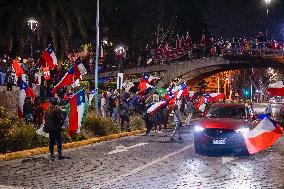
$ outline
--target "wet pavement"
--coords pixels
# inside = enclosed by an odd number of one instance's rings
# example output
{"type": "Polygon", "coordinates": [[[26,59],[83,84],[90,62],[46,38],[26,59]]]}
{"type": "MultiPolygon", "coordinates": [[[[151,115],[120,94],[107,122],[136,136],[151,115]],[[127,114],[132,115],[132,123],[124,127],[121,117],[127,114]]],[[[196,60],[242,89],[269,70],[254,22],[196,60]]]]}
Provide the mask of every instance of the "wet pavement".
{"type": "Polygon", "coordinates": [[[154,189],[165,188],[172,189],[176,188],[180,189],[187,188],[234,188],[238,189],[247,188],[284,188],[284,142],[283,137],[272,147],[267,150],[254,155],[241,157],[209,157],[197,155],[194,150],[193,137],[192,128],[183,127],[183,141],[170,141],[168,136],[170,133],[166,132],[160,133],[153,136],[140,136],[128,137],[100,143],[65,151],[65,155],[71,157],[72,159],[50,161],[48,155],[42,155],[29,158],[10,161],[0,162],[0,188],[79,188],[132,189],[154,189]]]}

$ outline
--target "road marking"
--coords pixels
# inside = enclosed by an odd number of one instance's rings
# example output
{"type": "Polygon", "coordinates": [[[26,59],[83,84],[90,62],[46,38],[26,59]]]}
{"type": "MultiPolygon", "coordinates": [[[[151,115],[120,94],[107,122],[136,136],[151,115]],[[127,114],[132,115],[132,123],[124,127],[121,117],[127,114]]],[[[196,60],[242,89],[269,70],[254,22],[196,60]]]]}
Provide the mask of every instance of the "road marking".
{"type": "MultiPolygon", "coordinates": [[[[105,183],[104,182],[102,186],[99,187],[105,187],[114,183],[118,182],[119,180],[123,180],[123,179],[139,172],[152,166],[165,160],[169,158],[186,150],[187,150],[193,146],[193,144],[191,144],[181,149],[166,155],[163,157],[158,158],[147,164],[143,165],[140,166],[127,173],[121,175],[113,179],[112,179],[105,183]]],[[[93,186],[92,189],[95,189],[99,186],[93,186]]]]}
{"type": "MultiPolygon", "coordinates": [[[[22,187],[8,186],[4,185],[0,185],[0,189],[25,189],[22,187]]],[[[29,188],[31,188],[30,186],[29,188]]]]}
{"type": "Polygon", "coordinates": [[[107,153],[109,155],[110,155],[123,152],[129,151],[130,149],[139,147],[149,144],[147,143],[140,143],[136,144],[132,146],[128,147],[124,146],[121,145],[116,147],[116,149],[112,151],[107,153]]]}
{"type": "Polygon", "coordinates": [[[222,164],[225,164],[230,162],[236,159],[235,157],[222,157],[222,164]]]}

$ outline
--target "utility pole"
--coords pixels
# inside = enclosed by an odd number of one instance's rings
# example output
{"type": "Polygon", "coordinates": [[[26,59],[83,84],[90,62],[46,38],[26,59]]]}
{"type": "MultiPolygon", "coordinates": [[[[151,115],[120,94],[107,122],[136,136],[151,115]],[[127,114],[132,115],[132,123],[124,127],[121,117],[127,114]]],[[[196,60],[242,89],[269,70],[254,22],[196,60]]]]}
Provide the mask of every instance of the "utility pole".
{"type": "Polygon", "coordinates": [[[96,51],[95,68],[95,109],[98,113],[99,109],[99,106],[98,108],[99,103],[98,100],[99,102],[98,80],[98,73],[99,57],[99,47],[100,49],[99,41],[100,43],[99,38],[99,4],[100,6],[99,0],[97,0],[97,6],[96,23],[96,51]]]}

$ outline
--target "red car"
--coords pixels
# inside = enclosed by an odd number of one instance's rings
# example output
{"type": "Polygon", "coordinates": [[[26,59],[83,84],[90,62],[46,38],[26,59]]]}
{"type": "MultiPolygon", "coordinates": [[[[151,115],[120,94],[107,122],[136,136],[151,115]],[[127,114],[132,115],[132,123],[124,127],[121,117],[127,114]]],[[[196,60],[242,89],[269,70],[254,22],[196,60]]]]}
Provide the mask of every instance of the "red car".
{"type": "Polygon", "coordinates": [[[249,130],[252,126],[253,121],[251,120],[247,109],[244,104],[214,104],[205,116],[198,121],[195,126],[194,136],[194,140],[195,150],[197,154],[206,155],[243,155],[247,153],[242,132],[249,130]]]}

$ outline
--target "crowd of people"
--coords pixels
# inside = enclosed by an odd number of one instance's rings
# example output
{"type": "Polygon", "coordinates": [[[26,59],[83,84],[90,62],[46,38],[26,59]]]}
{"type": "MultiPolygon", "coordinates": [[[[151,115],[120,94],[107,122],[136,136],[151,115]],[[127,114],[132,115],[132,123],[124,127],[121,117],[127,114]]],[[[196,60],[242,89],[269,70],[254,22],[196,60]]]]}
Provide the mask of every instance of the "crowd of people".
{"type": "Polygon", "coordinates": [[[279,51],[283,51],[284,46],[283,43],[280,43],[275,40],[267,40],[262,32],[259,32],[255,37],[249,38],[234,38],[231,40],[227,40],[222,38],[214,38],[213,35],[207,35],[203,34],[200,43],[193,42],[188,34],[184,36],[177,36],[173,43],[167,43],[162,44],[159,48],[150,50],[149,48],[147,52],[152,55],[147,58],[151,60],[147,62],[150,64],[158,64],[168,63],[174,61],[189,59],[193,59],[209,57],[222,56],[227,53],[247,54],[278,53],[279,51]]]}
{"type": "MultiPolygon", "coordinates": [[[[175,106],[166,106],[160,109],[156,112],[152,114],[146,113],[149,107],[152,103],[151,102],[147,103],[145,96],[136,95],[132,95],[132,96],[128,93],[124,93],[120,96],[116,90],[109,90],[101,95],[100,106],[101,115],[104,117],[109,117],[118,122],[120,126],[122,131],[130,131],[129,125],[130,117],[135,115],[139,115],[144,119],[146,128],[146,135],[150,135],[150,131],[156,131],[157,133],[161,133],[163,128],[165,131],[168,127],[170,114],[171,116],[172,112],[174,117],[176,127],[176,131],[178,131],[181,125],[189,125],[189,123],[193,114],[194,110],[192,99],[188,96],[180,99],[177,101],[175,106]],[[187,118],[182,121],[183,116],[187,118]]],[[[174,138],[175,133],[172,137],[174,138]]]]}

